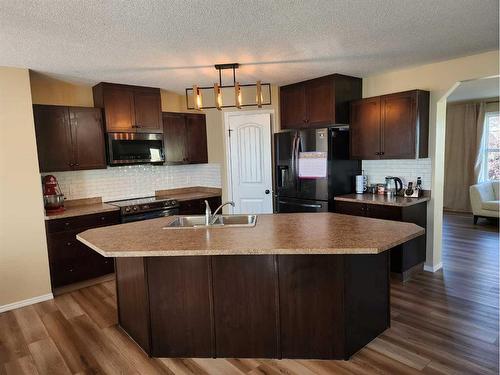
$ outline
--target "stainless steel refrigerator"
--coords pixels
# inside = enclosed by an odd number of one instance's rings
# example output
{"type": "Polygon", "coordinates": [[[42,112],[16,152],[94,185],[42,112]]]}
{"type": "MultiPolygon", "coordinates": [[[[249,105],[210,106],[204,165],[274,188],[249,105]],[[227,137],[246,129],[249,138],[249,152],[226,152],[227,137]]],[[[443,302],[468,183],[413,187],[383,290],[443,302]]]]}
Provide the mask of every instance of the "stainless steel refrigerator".
{"type": "Polygon", "coordinates": [[[275,212],[281,213],[288,212],[318,212],[333,211],[334,207],[333,198],[337,195],[346,194],[354,192],[355,176],[361,173],[361,160],[349,160],[349,126],[342,125],[325,128],[289,130],[280,132],[275,134],[275,212]]]}

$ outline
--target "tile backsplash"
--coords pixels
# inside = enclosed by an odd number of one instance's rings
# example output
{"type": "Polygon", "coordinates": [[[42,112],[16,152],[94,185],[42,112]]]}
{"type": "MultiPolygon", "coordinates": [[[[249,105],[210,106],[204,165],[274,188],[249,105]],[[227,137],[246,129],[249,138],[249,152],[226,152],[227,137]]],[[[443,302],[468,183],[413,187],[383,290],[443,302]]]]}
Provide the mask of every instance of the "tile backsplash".
{"type": "Polygon", "coordinates": [[[194,165],[164,166],[143,165],[114,167],[100,170],[76,171],[47,173],[56,176],[63,193],[67,199],[75,199],[95,197],[101,197],[105,201],[151,196],[158,190],[195,186],[221,187],[221,173],[219,164],[198,164],[194,165]]]}
{"type": "Polygon", "coordinates": [[[427,190],[431,190],[432,167],[431,158],[423,158],[425,159],[407,160],[362,160],[362,168],[368,177],[368,182],[369,184],[385,182],[385,176],[395,176],[401,178],[405,184],[409,181],[416,181],[417,177],[421,177],[423,189],[427,190]]]}

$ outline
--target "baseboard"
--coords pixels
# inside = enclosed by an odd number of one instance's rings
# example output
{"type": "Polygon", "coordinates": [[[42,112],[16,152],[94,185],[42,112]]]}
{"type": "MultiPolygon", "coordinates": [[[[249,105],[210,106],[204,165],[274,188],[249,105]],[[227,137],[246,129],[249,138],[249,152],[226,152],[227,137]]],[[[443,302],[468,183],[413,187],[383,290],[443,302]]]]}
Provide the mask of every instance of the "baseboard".
{"type": "Polygon", "coordinates": [[[442,268],[443,266],[442,262],[439,263],[433,266],[430,266],[426,264],[424,266],[424,271],[431,272],[436,272],[442,268]]]}
{"type": "Polygon", "coordinates": [[[45,301],[50,300],[54,298],[52,292],[47,294],[23,300],[0,306],[0,313],[19,308],[34,304],[45,301]]]}

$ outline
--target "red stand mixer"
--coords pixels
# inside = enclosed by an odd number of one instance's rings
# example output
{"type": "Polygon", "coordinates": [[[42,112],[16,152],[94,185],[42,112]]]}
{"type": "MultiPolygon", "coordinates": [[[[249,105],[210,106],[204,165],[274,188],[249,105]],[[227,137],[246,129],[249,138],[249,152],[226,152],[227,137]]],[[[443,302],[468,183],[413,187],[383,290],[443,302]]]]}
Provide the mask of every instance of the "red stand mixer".
{"type": "Polygon", "coordinates": [[[62,212],[65,210],[64,205],[64,196],[61,191],[56,178],[52,175],[45,175],[42,180],[43,186],[43,192],[44,206],[47,214],[62,212]]]}

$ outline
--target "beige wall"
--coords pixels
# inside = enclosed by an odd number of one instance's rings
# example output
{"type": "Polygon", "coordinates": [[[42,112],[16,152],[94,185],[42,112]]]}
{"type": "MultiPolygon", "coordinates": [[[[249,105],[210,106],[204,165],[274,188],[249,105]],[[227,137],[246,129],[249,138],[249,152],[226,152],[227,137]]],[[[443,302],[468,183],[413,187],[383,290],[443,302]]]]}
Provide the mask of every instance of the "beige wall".
{"type": "Polygon", "coordinates": [[[70,106],[74,106],[93,107],[93,102],[92,87],[88,85],[77,85],[60,80],[35,71],[30,71],[30,78],[31,92],[33,104],[65,105],[70,106]]]}
{"type": "Polygon", "coordinates": [[[363,83],[363,97],[373,96],[412,89],[422,89],[431,91],[430,106],[430,125],[429,146],[430,156],[432,160],[432,198],[428,206],[427,256],[426,265],[428,269],[439,267],[441,260],[443,189],[444,173],[444,145],[446,106],[446,98],[461,81],[486,77],[499,74],[499,51],[492,51],[486,53],[395,71],[364,78],[363,83]]]}
{"type": "MultiPolygon", "coordinates": [[[[209,109],[202,112],[206,114],[207,132],[208,154],[209,163],[218,163],[221,167],[222,193],[223,201],[227,200],[228,195],[227,188],[226,147],[224,128],[224,113],[234,111],[244,111],[259,110],[259,107],[245,107],[241,109],[231,108],[220,111],[216,109],[209,109]]],[[[270,110],[274,110],[274,115],[271,119],[272,123],[274,133],[280,129],[279,107],[279,87],[275,85],[271,85],[271,105],[263,106],[262,109],[270,110]]]]}
{"type": "Polygon", "coordinates": [[[0,265],[0,306],[44,295],[51,293],[45,232],[41,185],[37,158],[29,74],[27,69],[5,68],[0,66],[0,265]]]}

